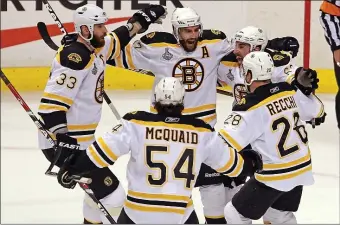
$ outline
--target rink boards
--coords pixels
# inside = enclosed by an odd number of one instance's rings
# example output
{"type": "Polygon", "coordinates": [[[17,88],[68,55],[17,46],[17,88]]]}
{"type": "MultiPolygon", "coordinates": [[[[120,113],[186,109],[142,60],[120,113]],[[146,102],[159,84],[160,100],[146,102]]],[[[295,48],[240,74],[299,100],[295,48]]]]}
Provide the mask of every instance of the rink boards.
{"type": "MultiPolygon", "coordinates": [[[[123,69],[109,66],[106,71],[105,80],[105,89],[110,90],[146,90],[151,89],[153,81],[153,77],[152,77],[123,69]]],[[[3,69],[6,75],[18,91],[36,91],[43,90],[46,84],[49,75],[50,69],[49,67],[27,67],[25,68],[7,68],[3,69]]],[[[317,69],[319,79],[320,79],[319,87],[317,91],[319,93],[336,93],[338,89],[335,78],[334,72],[333,70],[317,69]]],[[[1,90],[8,90],[4,83],[1,83],[1,90]]]]}

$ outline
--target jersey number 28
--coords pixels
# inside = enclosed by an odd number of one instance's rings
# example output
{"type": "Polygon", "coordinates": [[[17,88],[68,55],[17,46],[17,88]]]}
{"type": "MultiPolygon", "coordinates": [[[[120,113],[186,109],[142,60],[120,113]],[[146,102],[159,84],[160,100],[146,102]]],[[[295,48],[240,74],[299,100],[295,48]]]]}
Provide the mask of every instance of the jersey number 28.
{"type": "Polygon", "coordinates": [[[157,178],[154,175],[150,174],[146,177],[150,185],[161,186],[167,182],[169,172],[172,172],[173,179],[183,179],[185,182],[185,187],[190,189],[192,182],[195,178],[195,176],[193,173],[194,158],[195,154],[194,149],[186,148],[181,154],[179,158],[172,169],[170,170],[168,165],[163,161],[157,161],[153,159],[153,154],[167,154],[169,150],[167,146],[155,146],[151,145],[146,147],[146,163],[149,168],[159,170],[160,174],[157,178]]]}
{"type": "Polygon", "coordinates": [[[290,133],[292,129],[297,133],[302,143],[307,144],[308,140],[307,133],[305,129],[304,125],[298,125],[299,121],[299,114],[300,113],[296,112],[293,115],[294,121],[294,125],[292,126],[289,120],[285,117],[281,117],[272,122],[272,127],[273,131],[277,131],[280,126],[283,125],[283,131],[277,146],[279,153],[281,157],[284,157],[290,154],[299,150],[299,146],[300,145],[296,144],[290,147],[286,147],[286,140],[290,133]]]}

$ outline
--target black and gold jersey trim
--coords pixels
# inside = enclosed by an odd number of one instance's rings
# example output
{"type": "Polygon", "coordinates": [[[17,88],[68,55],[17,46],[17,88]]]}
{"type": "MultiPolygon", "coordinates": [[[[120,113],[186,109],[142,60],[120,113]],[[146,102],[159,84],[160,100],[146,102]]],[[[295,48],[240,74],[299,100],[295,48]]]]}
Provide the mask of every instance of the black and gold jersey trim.
{"type": "Polygon", "coordinates": [[[128,192],[127,199],[125,202],[125,206],[134,210],[140,211],[151,212],[162,212],[171,213],[184,214],[186,209],[187,208],[193,205],[192,199],[190,197],[186,196],[174,195],[166,194],[146,193],[133,191],[129,190],[128,192]]]}
{"type": "Polygon", "coordinates": [[[282,163],[264,164],[263,166],[263,170],[260,172],[255,174],[255,178],[260,181],[274,181],[290,179],[312,170],[312,166],[310,154],[308,153],[307,155],[298,159],[294,160],[290,162],[282,163]]]}
{"type": "Polygon", "coordinates": [[[128,195],[127,198],[128,201],[136,203],[148,205],[161,206],[177,207],[182,208],[186,208],[187,204],[188,203],[182,202],[178,202],[174,201],[174,202],[158,200],[148,200],[136,198],[132,197],[128,195]]]}
{"type": "Polygon", "coordinates": [[[108,52],[109,56],[108,55],[107,60],[111,60],[115,61],[113,60],[118,57],[120,53],[121,47],[120,41],[115,33],[109,33],[110,37],[111,35],[111,40],[112,50],[108,52]]]}
{"type": "Polygon", "coordinates": [[[224,56],[221,60],[221,64],[225,65],[223,66],[232,67],[239,67],[239,66],[236,56],[232,51],[231,53],[228,53],[230,54],[224,56]]]}
{"type": "MultiPolygon", "coordinates": [[[[189,108],[185,108],[182,113],[183,115],[190,116],[203,120],[205,123],[209,123],[217,118],[216,113],[216,104],[206,104],[208,105],[203,105],[196,107],[189,108]]],[[[157,113],[156,109],[151,105],[150,108],[150,112],[155,113],[157,113]]]]}
{"type": "Polygon", "coordinates": [[[105,153],[98,144],[99,143],[95,142],[92,144],[95,149],[97,152],[103,159],[104,160],[109,164],[112,165],[114,164],[114,160],[113,162],[109,157],[107,157],[105,153]]]}
{"type": "Polygon", "coordinates": [[[125,115],[124,115],[123,119],[142,125],[149,126],[162,126],[176,128],[181,129],[185,129],[194,130],[202,132],[210,132],[214,130],[211,126],[203,121],[192,116],[188,116],[184,115],[179,117],[170,117],[158,114],[155,114],[143,111],[137,111],[135,112],[129,113],[125,115]]]}
{"type": "Polygon", "coordinates": [[[93,162],[102,167],[106,167],[114,164],[114,163],[118,158],[118,157],[112,150],[101,136],[100,138],[99,138],[89,146],[88,150],[88,154],[92,159],[93,162]]]}
{"type": "Polygon", "coordinates": [[[239,175],[242,171],[244,163],[244,161],[242,157],[238,154],[236,150],[230,147],[229,146],[230,153],[230,157],[227,163],[222,167],[217,169],[216,171],[222,174],[227,175],[230,177],[235,177],[239,175]]]}
{"type": "Polygon", "coordinates": [[[295,92],[291,86],[291,85],[285,82],[280,82],[282,83],[274,83],[276,84],[270,83],[259,87],[253,92],[255,93],[250,93],[245,96],[244,100],[237,104],[233,106],[233,111],[249,111],[257,108],[270,102],[283,97],[292,96],[296,93],[295,92]]]}
{"type": "Polygon", "coordinates": [[[283,66],[288,65],[291,60],[291,55],[288,53],[283,51],[279,51],[266,48],[265,51],[266,52],[272,57],[274,65],[274,67],[279,67],[283,66]]]}
{"type": "Polygon", "coordinates": [[[219,39],[221,40],[226,39],[226,34],[225,36],[224,32],[217,30],[212,29],[210,30],[203,30],[202,36],[201,36],[200,40],[210,40],[219,39]]]}
{"type": "Polygon", "coordinates": [[[70,45],[62,46],[59,49],[56,56],[57,61],[63,66],[69,68],[73,70],[82,70],[89,67],[92,63],[94,59],[94,55],[93,54],[83,43],[77,42],[72,42],[70,45]]]}
{"type": "Polygon", "coordinates": [[[167,44],[172,45],[176,45],[176,47],[178,43],[177,40],[173,34],[166,32],[150,32],[139,39],[145,44],[149,45],[158,44],[162,44],[166,45],[167,44]]]}
{"type": "Polygon", "coordinates": [[[55,94],[45,92],[40,102],[39,109],[40,112],[43,112],[47,110],[56,111],[68,111],[68,110],[71,106],[73,104],[73,100],[67,97],[55,94]]]}
{"type": "Polygon", "coordinates": [[[228,134],[225,130],[221,129],[220,128],[219,135],[229,146],[231,146],[237,150],[238,152],[242,150],[244,147],[239,144],[235,139],[228,134]]]}
{"type": "Polygon", "coordinates": [[[99,125],[97,124],[83,124],[81,125],[69,124],[67,125],[68,131],[68,135],[69,135],[74,138],[76,138],[78,142],[82,142],[93,141],[96,128],[99,125]]]}
{"type": "Polygon", "coordinates": [[[42,120],[45,125],[45,128],[49,130],[53,133],[57,132],[59,130],[65,129],[66,131],[67,125],[66,112],[64,111],[52,111],[54,112],[42,113],[40,112],[38,113],[42,120]]]}

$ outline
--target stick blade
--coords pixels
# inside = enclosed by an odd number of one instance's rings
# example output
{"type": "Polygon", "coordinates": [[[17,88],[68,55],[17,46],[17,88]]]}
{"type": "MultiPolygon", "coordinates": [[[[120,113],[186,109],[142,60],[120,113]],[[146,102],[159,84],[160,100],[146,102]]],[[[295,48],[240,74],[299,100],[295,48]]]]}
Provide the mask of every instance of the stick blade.
{"type": "Polygon", "coordinates": [[[40,35],[45,43],[52,49],[56,51],[60,48],[54,43],[54,42],[51,38],[48,32],[46,24],[42,22],[38,22],[37,25],[38,30],[40,35]]]}

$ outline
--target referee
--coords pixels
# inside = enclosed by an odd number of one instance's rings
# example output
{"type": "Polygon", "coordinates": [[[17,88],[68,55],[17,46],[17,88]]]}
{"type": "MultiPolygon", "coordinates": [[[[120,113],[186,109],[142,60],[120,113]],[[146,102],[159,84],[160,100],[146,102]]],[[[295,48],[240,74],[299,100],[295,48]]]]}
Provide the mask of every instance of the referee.
{"type": "Polygon", "coordinates": [[[338,87],[338,90],[335,101],[336,115],[337,117],[338,127],[340,130],[340,89],[339,91],[340,85],[340,0],[324,0],[320,8],[321,13],[320,18],[320,22],[324,30],[325,37],[333,53],[334,69],[338,87]]]}

